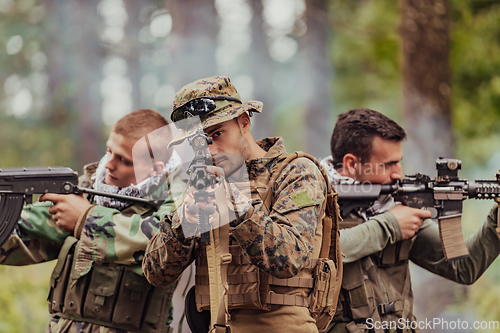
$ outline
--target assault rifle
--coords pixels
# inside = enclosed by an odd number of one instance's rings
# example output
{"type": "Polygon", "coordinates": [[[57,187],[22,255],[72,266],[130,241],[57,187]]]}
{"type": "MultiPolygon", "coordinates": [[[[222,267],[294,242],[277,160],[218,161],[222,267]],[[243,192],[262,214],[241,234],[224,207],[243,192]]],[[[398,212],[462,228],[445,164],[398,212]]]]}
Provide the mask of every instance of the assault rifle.
{"type": "Polygon", "coordinates": [[[194,195],[195,203],[188,206],[190,214],[198,216],[199,230],[202,230],[201,237],[201,241],[208,242],[210,241],[209,228],[210,230],[209,218],[215,211],[215,207],[213,204],[209,204],[209,198],[213,196],[213,191],[212,193],[205,191],[208,187],[216,184],[216,176],[213,174],[206,171],[206,167],[213,165],[213,158],[211,153],[205,153],[208,145],[212,143],[212,139],[205,134],[201,128],[197,128],[199,129],[191,136],[188,139],[190,145],[195,151],[195,155],[187,171],[189,178],[189,185],[194,186],[197,190],[194,195]],[[207,204],[204,210],[195,204],[199,202],[203,202],[207,204]]]}
{"type": "Polygon", "coordinates": [[[33,200],[33,195],[38,194],[52,193],[61,194],[79,194],[84,193],[94,195],[106,196],[150,205],[157,209],[163,202],[158,200],[149,200],[142,198],[131,197],[117,194],[108,193],[80,187],[78,185],[78,174],[70,168],[64,167],[36,167],[32,168],[12,168],[0,169],[0,246],[7,240],[15,226],[21,214],[24,203],[31,204],[33,200]]]}
{"type": "Polygon", "coordinates": [[[419,173],[405,176],[406,178],[398,180],[395,184],[384,185],[367,183],[359,184],[340,184],[334,186],[339,195],[339,204],[342,216],[357,208],[366,208],[372,205],[374,201],[382,195],[391,194],[396,201],[400,202],[410,207],[427,209],[432,212],[432,218],[438,219],[441,243],[446,260],[458,259],[469,256],[463,237],[461,222],[462,212],[462,201],[469,198],[482,199],[491,199],[500,198],[500,170],[496,175],[496,180],[477,180],[473,182],[458,178],[458,171],[461,167],[461,161],[454,159],[445,159],[441,157],[436,162],[437,176],[433,180],[427,175],[419,173]]]}

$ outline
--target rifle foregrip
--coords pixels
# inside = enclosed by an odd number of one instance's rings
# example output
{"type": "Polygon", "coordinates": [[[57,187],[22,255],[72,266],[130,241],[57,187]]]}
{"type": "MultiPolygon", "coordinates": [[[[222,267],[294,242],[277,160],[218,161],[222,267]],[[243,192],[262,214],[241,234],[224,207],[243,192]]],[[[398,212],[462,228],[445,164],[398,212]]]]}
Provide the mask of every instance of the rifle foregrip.
{"type": "Polygon", "coordinates": [[[20,217],[24,203],[24,197],[22,194],[14,193],[10,193],[1,195],[0,204],[0,245],[1,247],[9,237],[11,233],[18,221],[20,217]]]}

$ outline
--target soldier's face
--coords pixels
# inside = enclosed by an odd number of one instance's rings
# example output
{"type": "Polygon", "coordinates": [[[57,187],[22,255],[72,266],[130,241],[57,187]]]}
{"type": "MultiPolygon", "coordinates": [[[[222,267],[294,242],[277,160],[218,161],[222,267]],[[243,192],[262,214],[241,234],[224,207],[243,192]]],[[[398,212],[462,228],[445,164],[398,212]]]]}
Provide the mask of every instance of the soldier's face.
{"type": "Polygon", "coordinates": [[[361,161],[356,164],[356,180],[360,182],[368,181],[368,182],[380,184],[386,184],[390,183],[394,180],[402,178],[403,174],[402,173],[401,161],[403,157],[402,148],[402,143],[383,139],[379,136],[375,136],[372,142],[371,156],[369,161],[366,164],[361,161]]]}
{"type": "Polygon", "coordinates": [[[249,159],[250,155],[250,146],[243,135],[241,122],[240,123],[233,119],[222,123],[211,126],[205,129],[205,132],[213,141],[209,148],[214,157],[215,166],[222,168],[227,176],[232,174],[241,167],[245,160],[249,159]]]}
{"type": "Polygon", "coordinates": [[[105,166],[106,172],[104,182],[109,185],[114,185],[122,188],[130,186],[132,184],[137,184],[132,156],[132,148],[136,141],[135,140],[116,133],[112,131],[106,144],[107,148],[108,161],[105,166]]]}

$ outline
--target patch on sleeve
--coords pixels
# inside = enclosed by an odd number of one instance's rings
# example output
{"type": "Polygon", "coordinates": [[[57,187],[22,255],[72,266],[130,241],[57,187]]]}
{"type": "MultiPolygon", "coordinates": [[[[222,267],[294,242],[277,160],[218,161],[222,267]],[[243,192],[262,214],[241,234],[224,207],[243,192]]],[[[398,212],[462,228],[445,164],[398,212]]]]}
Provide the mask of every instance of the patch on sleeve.
{"type": "Polygon", "coordinates": [[[312,199],[309,195],[306,190],[303,190],[303,191],[296,193],[290,196],[290,197],[295,204],[300,207],[311,205],[314,205],[314,203],[312,199]]]}

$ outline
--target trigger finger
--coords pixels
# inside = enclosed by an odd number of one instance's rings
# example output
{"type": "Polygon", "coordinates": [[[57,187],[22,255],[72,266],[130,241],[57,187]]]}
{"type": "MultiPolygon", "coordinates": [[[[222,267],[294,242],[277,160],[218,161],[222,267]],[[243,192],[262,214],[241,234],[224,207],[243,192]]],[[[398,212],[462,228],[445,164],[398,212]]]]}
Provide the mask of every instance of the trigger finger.
{"type": "Polygon", "coordinates": [[[54,205],[48,208],[48,210],[49,214],[53,215],[56,214],[58,210],[57,209],[56,205],[54,205]]]}

